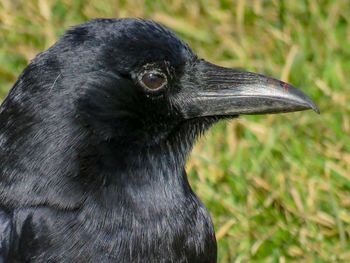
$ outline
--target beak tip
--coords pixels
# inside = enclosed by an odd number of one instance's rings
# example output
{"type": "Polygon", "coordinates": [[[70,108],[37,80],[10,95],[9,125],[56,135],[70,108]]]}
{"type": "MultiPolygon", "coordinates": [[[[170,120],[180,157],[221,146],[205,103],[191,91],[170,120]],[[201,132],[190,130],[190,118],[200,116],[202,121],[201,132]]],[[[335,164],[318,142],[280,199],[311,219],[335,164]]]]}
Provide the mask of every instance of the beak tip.
{"type": "Polygon", "coordinates": [[[318,106],[312,101],[311,100],[310,98],[307,103],[309,109],[311,109],[318,114],[320,114],[320,110],[318,106]]]}
{"type": "Polygon", "coordinates": [[[304,94],[304,93],[297,89],[291,86],[289,87],[292,88],[293,88],[291,93],[293,94],[295,100],[298,101],[299,101],[299,103],[304,105],[305,109],[311,109],[318,114],[320,114],[320,110],[319,108],[310,97],[304,94]]]}
{"type": "Polygon", "coordinates": [[[313,112],[316,112],[318,114],[320,114],[321,113],[319,109],[315,104],[314,107],[311,108],[315,111],[313,112]]]}
{"type": "Polygon", "coordinates": [[[310,104],[308,105],[310,109],[312,109],[315,113],[320,114],[320,109],[319,108],[315,103],[311,102],[312,103],[308,103],[310,104]]]}

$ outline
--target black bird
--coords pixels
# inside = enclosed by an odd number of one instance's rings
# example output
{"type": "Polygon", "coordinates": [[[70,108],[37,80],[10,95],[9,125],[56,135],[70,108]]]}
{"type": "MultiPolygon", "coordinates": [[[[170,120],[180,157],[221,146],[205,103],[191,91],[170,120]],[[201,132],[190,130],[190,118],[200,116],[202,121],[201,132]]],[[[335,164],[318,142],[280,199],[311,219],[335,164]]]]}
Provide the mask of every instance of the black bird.
{"type": "Polygon", "coordinates": [[[315,104],[304,94],[286,83],[262,75],[219,67],[197,57],[195,53],[170,30],[152,21],[136,19],[98,19],[78,26],[70,30],[53,46],[36,57],[23,72],[0,108],[0,262],[167,262],[216,263],[217,253],[215,236],[209,213],[191,189],[184,168],[186,159],[197,137],[219,120],[233,118],[241,114],[254,114],[288,112],[309,109],[318,110],[315,104]]]}

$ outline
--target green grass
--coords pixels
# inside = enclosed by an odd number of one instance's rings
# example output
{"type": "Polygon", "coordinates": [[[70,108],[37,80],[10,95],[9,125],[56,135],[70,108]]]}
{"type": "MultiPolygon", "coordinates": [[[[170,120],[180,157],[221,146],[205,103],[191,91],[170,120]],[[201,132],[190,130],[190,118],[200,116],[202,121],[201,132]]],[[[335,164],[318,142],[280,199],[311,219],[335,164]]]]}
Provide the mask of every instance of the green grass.
{"type": "Polygon", "coordinates": [[[219,242],[219,262],[350,262],[350,79],[350,6],[348,0],[325,0],[275,1],[252,0],[188,1],[184,0],[170,1],[138,1],[88,0],[24,1],[0,0],[0,98],[4,97],[31,58],[48,47],[69,27],[95,17],[141,17],[154,19],[174,29],[202,57],[224,66],[238,67],[267,74],[290,82],[310,95],[318,104],[321,110],[321,116],[311,111],[280,115],[242,117],[229,123],[220,123],[199,141],[188,163],[188,168],[191,184],[213,215],[219,242]]]}

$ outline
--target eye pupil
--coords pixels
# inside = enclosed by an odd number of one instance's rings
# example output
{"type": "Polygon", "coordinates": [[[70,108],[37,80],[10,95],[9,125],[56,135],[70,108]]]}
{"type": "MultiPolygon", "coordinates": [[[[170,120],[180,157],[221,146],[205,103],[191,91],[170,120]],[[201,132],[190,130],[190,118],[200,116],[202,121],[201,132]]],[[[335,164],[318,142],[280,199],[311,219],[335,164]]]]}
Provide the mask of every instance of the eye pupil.
{"type": "Polygon", "coordinates": [[[160,88],[164,85],[166,81],[165,76],[159,73],[150,72],[145,74],[144,74],[141,80],[146,87],[152,90],[155,90],[160,88]]]}

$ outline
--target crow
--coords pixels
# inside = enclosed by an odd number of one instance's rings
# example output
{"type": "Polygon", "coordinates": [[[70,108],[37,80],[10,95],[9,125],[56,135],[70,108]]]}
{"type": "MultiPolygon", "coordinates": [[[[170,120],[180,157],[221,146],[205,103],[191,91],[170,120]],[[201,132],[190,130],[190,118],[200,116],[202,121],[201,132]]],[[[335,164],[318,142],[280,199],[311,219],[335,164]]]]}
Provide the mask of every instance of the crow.
{"type": "Polygon", "coordinates": [[[220,67],[200,58],[169,29],[153,21],[130,19],[97,19],[72,28],[54,45],[39,55],[26,67],[2,104],[0,110],[0,262],[171,262],[212,263],[217,261],[217,246],[212,222],[208,212],[189,185],[184,167],[188,156],[196,139],[218,121],[237,117],[242,114],[280,113],[310,109],[318,112],[317,106],[304,94],[287,83],[259,74],[220,67]]]}

